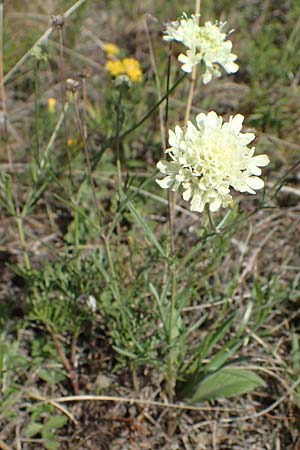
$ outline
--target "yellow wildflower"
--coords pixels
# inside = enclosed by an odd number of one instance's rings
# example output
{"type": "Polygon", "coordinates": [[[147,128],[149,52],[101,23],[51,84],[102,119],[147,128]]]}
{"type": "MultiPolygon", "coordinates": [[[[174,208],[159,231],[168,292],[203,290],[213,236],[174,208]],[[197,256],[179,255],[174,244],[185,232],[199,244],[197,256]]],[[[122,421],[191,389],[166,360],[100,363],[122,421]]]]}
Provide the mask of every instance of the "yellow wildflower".
{"type": "Polygon", "coordinates": [[[70,147],[75,147],[77,143],[77,140],[76,140],[72,138],[68,138],[67,141],[67,146],[70,147]]]}
{"type": "Polygon", "coordinates": [[[112,59],[117,56],[120,52],[120,51],[119,47],[112,43],[107,43],[103,45],[103,50],[105,53],[108,59],[112,59]]]}
{"type": "Polygon", "coordinates": [[[117,60],[113,61],[108,61],[105,66],[107,71],[112,75],[110,76],[116,77],[122,74],[124,74],[124,68],[123,64],[121,60],[117,60]]]}
{"type": "Polygon", "coordinates": [[[48,112],[52,114],[54,113],[56,108],[56,104],[57,102],[55,98],[51,97],[49,98],[48,98],[47,102],[47,106],[48,112]]]}
{"type": "Polygon", "coordinates": [[[123,62],[125,73],[129,78],[132,82],[137,82],[141,81],[142,77],[142,73],[139,62],[136,59],[132,58],[125,58],[124,57],[123,62]]]}
{"type": "Polygon", "coordinates": [[[141,81],[142,77],[142,72],[139,63],[136,59],[132,58],[125,58],[121,60],[108,61],[105,66],[107,70],[113,77],[117,77],[121,75],[127,75],[131,82],[137,82],[141,81]]]}

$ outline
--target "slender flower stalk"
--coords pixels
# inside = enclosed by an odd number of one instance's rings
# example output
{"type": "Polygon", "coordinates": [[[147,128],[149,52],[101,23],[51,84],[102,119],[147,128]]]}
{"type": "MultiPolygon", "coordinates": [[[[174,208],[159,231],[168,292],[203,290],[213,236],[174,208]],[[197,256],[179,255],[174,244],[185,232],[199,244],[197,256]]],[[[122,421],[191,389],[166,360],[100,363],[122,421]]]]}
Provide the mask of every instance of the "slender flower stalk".
{"type": "MultiPolygon", "coordinates": [[[[185,113],[184,122],[185,126],[189,119],[191,110],[194,92],[196,84],[197,76],[197,67],[198,66],[194,65],[191,72],[190,85],[189,92],[187,100],[185,113]]],[[[199,25],[200,14],[201,8],[201,0],[196,0],[195,3],[195,11],[196,25],[199,25]]]]}

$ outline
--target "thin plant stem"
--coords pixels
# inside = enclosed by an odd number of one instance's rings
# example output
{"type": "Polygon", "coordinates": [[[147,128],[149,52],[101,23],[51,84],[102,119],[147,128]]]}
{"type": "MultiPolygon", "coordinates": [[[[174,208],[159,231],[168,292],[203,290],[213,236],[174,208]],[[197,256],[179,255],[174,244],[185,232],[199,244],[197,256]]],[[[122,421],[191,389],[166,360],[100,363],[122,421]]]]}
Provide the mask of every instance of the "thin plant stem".
{"type": "Polygon", "coordinates": [[[83,146],[86,163],[88,174],[90,185],[91,185],[93,198],[100,226],[102,225],[102,218],[97,198],[96,194],[96,190],[92,174],[92,169],[89,156],[89,152],[87,142],[85,135],[83,126],[79,112],[78,104],[76,96],[76,94],[74,94],[74,101],[75,113],[78,126],[80,133],[83,146]]]}
{"type": "MultiPolygon", "coordinates": [[[[170,237],[171,255],[172,261],[170,266],[171,284],[171,294],[168,327],[168,344],[169,348],[167,366],[167,392],[169,401],[173,403],[174,397],[174,391],[176,380],[176,376],[174,364],[174,352],[173,348],[174,344],[174,331],[176,327],[174,322],[176,313],[177,283],[176,265],[175,258],[174,224],[176,205],[176,193],[173,193],[169,188],[168,193],[168,206],[170,237]]],[[[192,71],[191,81],[185,114],[185,126],[189,117],[192,103],[196,80],[196,68],[194,67],[192,71]]],[[[169,53],[167,85],[167,93],[169,91],[171,56],[171,48],[170,46],[169,53]]],[[[172,417],[170,417],[168,428],[169,435],[172,435],[176,426],[172,417]]],[[[198,21],[200,12],[201,0],[195,0],[195,14],[198,21]]],[[[169,96],[167,96],[166,101],[165,128],[167,132],[168,129],[168,112],[169,96]]]]}
{"type": "Polygon", "coordinates": [[[26,269],[29,270],[31,269],[31,266],[29,258],[26,247],[25,236],[23,225],[23,219],[19,214],[16,218],[18,230],[19,238],[23,254],[24,262],[26,269]]]}
{"type": "MultiPolygon", "coordinates": [[[[186,127],[188,121],[190,117],[190,113],[191,111],[194,93],[196,84],[197,66],[193,66],[190,81],[190,86],[186,106],[184,120],[184,126],[186,127]]],[[[196,23],[199,24],[199,19],[201,8],[201,0],[195,0],[195,11],[196,23]]],[[[174,215],[175,213],[176,207],[177,193],[173,193],[173,205],[174,215]]]]}
{"type": "Polygon", "coordinates": [[[65,353],[55,333],[52,328],[48,327],[47,328],[47,329],[53,341],[54,345],[63,364],[67,372],[71,382],[74,393],[76,396],[79,392],[79,388],[78,385],[77,376],[73,368],[65,354],[65,353]]]}
{"type": "MultiPolygon", "coordinates": [[[[161,84],[159,76],[154,52],[150,34],[147,19],[147,15],[144,22],[144,26],[148,43],[151,64],[153,71],[155,79],[158,97],[159,100],[162,96],[161,84]]],[[[164,119],[163,105],[161,103],[159,106],[159,114],[160,130],[162,142],[163,149],[164,153],[166,149],[166,135],[164,119]]]]}
{"type": "Polygon", "coordinates": [[[84,135],[87,140],[87,127],[86,123],[87,119],[87,79],[85,71],[83,71],[82,76],[82,87],[83,105],[83,120],[82,118],[83,125],[84,135]]]}
{"type": "Polygon", "coordinates": [[[76,360],[76,349],[78,337],[78,332],[77,330],[73,332],[71,347],[71,363],[74,368],[75,368],[76,360]]]}
{"type": "MultiPolygon", "coordinates": [[[[174,397],[174,387],[175,383],[174,378],[174,366],[173,368],[174,361],[172,348],[173,344],[174,316],[176,301],[176,276],[175,259],[174,261],[175,253],[174,230],[174,224],[173,193],[169,188],[168,193],[168,212],[170,240],[170,250],[172,261],[169,267],[171,274],[171,296],[168,325],[167,336],[169,349],[168,349],[167,372],[167,391],[169,402],[172,402],[174,397]]],[[[171,45],[170,43],[169,52],[167,74],[167,93],[169,93],[171,65],[171,45]]],[[[165,130],[168,130],[169,110],[169,94],[166,97],[165,122],[165,130]]]]}
{"type": "MultiPolygon", "coordinates": [[[[61,104],[64,105],[66,100],[65,89],[65,73],[64,58],[63,35],[63,27],[59,25],[58,29],[59,37],[59,52],[60,58],[59,56],[60,64],[60,86],[61,100],[61,104]]],[[[74,185],[73,181],[71,155],[69,147],[67,143],[68,136],[67,133],[67,129],[66,116],[64,116],[63,119],[64,142],[64,146],[66,150],[68,166],[69,176],[71,183],[72,189],[74,185]]]]}
{"type": "Polygon", "coordinates": [[[5,141],[7,154],[8,163],[10,167],[12,174],[14,174],[12,157],[10,147],[8,143],[7,115],[7,111],[6,94],[4,84],[3,61],[3,31],[4,26],[3,19],[3,4],[0,4],[0,77],[1,95],[1,99],[3,115],[3,137],[5,141]]]}
{"type": "MultiPolygon", "coordinates": [[[[170,237],[171,255],[173,256],[175,252],[174,235],[174,208],[173,197],[173,193],[169,188],[168,193],[168,209],[169,225],[170,237]]],[[[168,60],[167,75],[167,85],[166,89],[167,93],[166,95],[165,116],[165,133],[168,129],[169,113],[169,96],[168,94],[170,90],[170,84],[171,62],[171,48],[172,44],[170,43],[168,60]]],[[[167,140],[167,136],[165,136],[165,143],[167,140]]]]}
{"type": "MultiPolygon", "coordinates": [[[[188,120],[189,120],[195,88],[196,84],[197,66],[193,66],[191,76],[190,83],[190,87],[187,101],[184,120],[184,125],[186,126],[188,120]]],[[[201,0],[195,0],[195,9],[196,23],[199,24],[199,17],[201,9],[201,0]]]]}
{"type": "Polygon", "coordinates": [[[108,261],[108,264],[111,276],[113,293],[120,306],[122,313],[122,307],[121,296],[120,294],[118,285],[114,266],[111,253],[109,244],[109,240],[106,236],[102,236],[102,238],[104,242],[105,249],[108,261]]]}
{"type": "Polygon", "coordinates": [[[39,124],[40,110],[39,103],[40,91],[39,80],[40,66],[40,62],[37,58],[35,70],[35,79],[34,94],[35,116],[35,124],[36,146],[36,151],[34,155],[34,160],[39,161],[40,148],[39,131],[39,124]]]}
{"type": "Polygon", "coordinates": [[[119,94],[117,103],[116,108],[116,122],[115,143],[116,154],[117,162],[116,160],[117,170],[117,184],[119,197],[119,201],[121,200],[122,184],[122,172],[121,167],[120,146],[120,137],[121,125],[122,103],[122,88],[120,85],[119,90],[119,94]]]}
{"type": "MultiPolygon", "coordinates": [[[[119,137],[121,139],[125,138],[125,137],[133,132],[138,128],[156,111],[160,104],[161,104],[165,101],[169,94],[171,94],[182,81],[186,77],[186,73],[184,73],[173,85],[165,95],[146,113],[142,117],[137,123],[123,132],[119,137]]],[[[94,158],[92,168],[94,170],[101,158],[105,150],[111,147],[113,143],[115,138],[113,137],[106,140],[103,145],[101,149],[94,158]]]]}
{"type": "Polygon", "coordinates": [[[60,130],[62,126],[64,118],[67,113],[69,109],[70,103],[66,102],[58,120],[53,131],[45,150],[42,156],[39,166],[38,172],[38,176],[41,176],[42,172],[46,167],[47,169],[48,162],[49,164],[50,153],[58,136],[60,130]]]}
{"type": "Polygon", "coordinates": [[[217,232],[218,231],[213,219],[211,211],[210,212],[209,206],[207,203],[205,207],[207,213],[210,225],[212,229],[216,234],[217,232]]]}
{"type": "Polygon", "coordinates": [[[135,392],[135,393],[139,393],[140,388],[139,387],[139,381],[137,376],[137,372],[136,368],[132,362],[129,363],[129,364],[131,375],[132,385],[135,392]]]}
{"type": "Polygon", "coordinates": [[[176,309],[176,299],[177,287],[176,270],[175,263],[173,260],[171,268],[171,297],[169,314],[168,333],[168,344],[169,348],[168,350],[167,373],[167,388],[169,401],[172,402],[174,399],[174,389],[175,385],[174,370],[173,343],[174,345],[174,320],[176,309]]]}
{"type": "MultiPolygon", "coordinates": [[[[89,179],[92,190],[94,203],[98,217],[99,222],[99,226],[102,227],[102,217],[100,211],[99,205],[97,200],[95,186],[92,174],[92,169],[90,161],[88,148],[87,143],[85,136],[83,124],[80,115],[77,101],[76,94],[74,94],[74,101],[75,113],[78,126],[80,132],[83,145],[87,168],[88,174],[89,179]]],[[[122,308],[121,296],[119,290],[115,271],[109,243],[109,238],[102,233],[100,236],[104,244],[105,250],[107,257],[109,269],[111,277],[113,293],[117,302],[118,302],[121,308],[122,308]]]]}

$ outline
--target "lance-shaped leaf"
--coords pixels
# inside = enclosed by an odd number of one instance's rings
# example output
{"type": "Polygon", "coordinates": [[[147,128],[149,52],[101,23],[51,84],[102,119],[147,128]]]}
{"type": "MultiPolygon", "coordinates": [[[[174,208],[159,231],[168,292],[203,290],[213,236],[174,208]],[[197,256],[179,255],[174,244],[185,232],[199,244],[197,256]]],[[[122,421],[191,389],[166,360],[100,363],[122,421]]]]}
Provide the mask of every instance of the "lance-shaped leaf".
{"type": "Polygon", "coordinates": [[[266,386],[262,378],[252,371],[247,369],[235,367],[226,367],[210,375],[200,382],[194,394],[188,403],[194,404],[208,400],[213,400],[217,399],[237,396],[248,392],[260,387],[266,386]]]}

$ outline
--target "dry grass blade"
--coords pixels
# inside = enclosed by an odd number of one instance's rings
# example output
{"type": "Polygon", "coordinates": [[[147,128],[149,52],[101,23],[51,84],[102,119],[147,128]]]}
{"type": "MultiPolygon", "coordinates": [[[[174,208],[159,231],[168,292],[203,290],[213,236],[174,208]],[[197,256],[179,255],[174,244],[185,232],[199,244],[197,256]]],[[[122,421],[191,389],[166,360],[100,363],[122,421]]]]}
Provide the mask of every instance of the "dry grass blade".
{"type": "Polygon", "coordinates": [[[166,403],[157,401],[153,401],[144,399],[140,399],[128,397],[107,396],[85,395],[80,395],[76,396],[72,396],[58,397],[53,399],[45,400],[45,402],[50,403],[48,402],[63,403],[89,401],[110,402],[123,403],[135,404],[140,405],[151,407],[156,407],[177,410],[202,411],[236,411],[236,408],[209,407],[205,406],[193,406],[183,403],[179,404],[171,403],[166,403]]]}
{"type": "Polygon", "coordinates": [[[54,407],[60,411],[68,417],[70,421],[77,425],[77,421],[71,412],[65,407],[56,402],[57,401],[45,399],[44,397],[35,392],[30,392],[29,395],[32,398],[39,401],[46,402],[54,407]]]}

